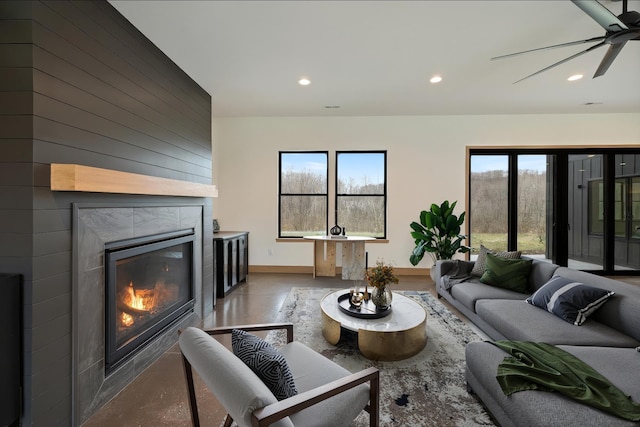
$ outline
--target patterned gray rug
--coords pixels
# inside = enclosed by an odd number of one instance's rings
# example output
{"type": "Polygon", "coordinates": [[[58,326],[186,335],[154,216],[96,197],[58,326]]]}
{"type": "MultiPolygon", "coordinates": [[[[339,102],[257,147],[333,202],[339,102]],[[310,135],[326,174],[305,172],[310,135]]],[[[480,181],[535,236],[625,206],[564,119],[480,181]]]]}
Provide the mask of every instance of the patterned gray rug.
{"type": "MultiPolygon", "coordinates": [[[[406,360],[393,362],[379,362],[366,359],[358,352],[355,334],[340,341],[336,347],[324,341],[321,331],[320,301],[322,297],[336,289],[293,288],[284,302],[277,318],[278,322],[292,322],[294,326],[294,339],[307,345],[352,372],[373,366],[380,370],[381,380],[380,388],[381,426],[421,426],[494,426],[492,420],[479,402],[467,392],[464,377],[464,347],[467,342],[482,340],[473,330],[427,292],[415,291],[395,291],[416,300],[427,310],[427,345],[420,353],[406,360]]],[[[266,338],[277,346],[283,344],[285,339],[283,334],[272,334],[266,338]]],[[[352,426],[368,426],[368,414],[362,413],[352,426]]]]}

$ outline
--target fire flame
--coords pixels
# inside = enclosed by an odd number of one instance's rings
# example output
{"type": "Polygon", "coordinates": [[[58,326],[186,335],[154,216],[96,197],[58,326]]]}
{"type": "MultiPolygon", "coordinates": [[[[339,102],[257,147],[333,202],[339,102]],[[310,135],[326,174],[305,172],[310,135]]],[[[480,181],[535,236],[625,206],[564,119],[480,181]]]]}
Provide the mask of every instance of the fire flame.
{"type": "MultiPolygon", "coordinates": [[[[128,286],[120,293],[121,302],[128,307],[135,310],[151,313],[156,309],[161,308],[169,303],[178,300],[179,288],[176,284],[168,284],[158,281],[152,289],[136,289],[133,282],[130,282],[128,286]]],[[[120,324],[125,327],[133,325],[136,318],[132,315],[123,311],[120,316],[120,324]]],[[[134,313],[136,316],[138,313],[134,313]]]]}
{"type": "Polygon", "coordinates": [[[128,313],[122,312],[121,315],[121,324],[126,327],[132,326],[134,322],[134,318],[130,315],[128,313]]]}
{"type": "Polygon", "coordinates": [[[134,309],[147,311],[153,308],[155,304],[155,297],[153,292],[142,290],[135,290],[132,282],[130,282],[125,294],[122,299],[125,304],[134,309]]]}

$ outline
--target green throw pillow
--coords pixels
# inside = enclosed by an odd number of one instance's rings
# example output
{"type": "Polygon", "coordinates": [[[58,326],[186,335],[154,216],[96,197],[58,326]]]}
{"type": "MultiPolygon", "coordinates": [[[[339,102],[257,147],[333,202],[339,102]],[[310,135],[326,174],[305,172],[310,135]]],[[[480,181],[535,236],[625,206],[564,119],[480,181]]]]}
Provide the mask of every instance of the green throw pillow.
{"type": "Polygon", "coordinates": [[[482,283],[511,290],[522,293],[527,293],[528,279],[532,263],[531,259],[506,259],[487,252],[486,265],[486,269],[480,280],[482,283]]]}

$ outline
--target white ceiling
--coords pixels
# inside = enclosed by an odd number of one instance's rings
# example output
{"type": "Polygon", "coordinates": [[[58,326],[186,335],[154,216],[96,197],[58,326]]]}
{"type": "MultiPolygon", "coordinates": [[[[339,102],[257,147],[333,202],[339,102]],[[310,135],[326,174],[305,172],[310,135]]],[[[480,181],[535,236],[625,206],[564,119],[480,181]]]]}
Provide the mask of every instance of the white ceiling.
{"type": "MultiPolygon", "coordinates": [[[[604,77],[591,78],[607,48],[603,47],[525,81],[513,85],[516,80],[591,46],[590,44],[543,51],[491,62],[493,56],[604,35],[604,29],[568,0],[416,1],[109,1],[117,9],[212,96],[214,117],[260,116],[341,116],[577,113],[640,113],[640,41],[629,41],[604,77]],[[575,73],[585,74],[585,79],[570,83],[565,79],[575,73]],[[435,86],[427,81],[434,74],[441,74],[444,80],[435,86]],[[296,80],[306,75],[313,83],[306,87],[299,86],[296,80]]],[[[622,12],[622,1],[601,0],[616,16],[622,12]]],[[[640,0],[630,0],[628,9],[640,11],[640,0]]]]}

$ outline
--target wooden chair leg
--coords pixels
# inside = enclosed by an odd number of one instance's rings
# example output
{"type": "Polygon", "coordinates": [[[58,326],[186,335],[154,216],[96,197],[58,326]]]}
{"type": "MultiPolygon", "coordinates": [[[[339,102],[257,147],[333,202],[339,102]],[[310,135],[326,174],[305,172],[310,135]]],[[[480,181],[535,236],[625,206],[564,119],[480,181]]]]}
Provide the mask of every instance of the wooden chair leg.
{"type": "Polygon", "coordinates": [[[231,426],[233,422],[233,419],[228,413],[225,418],[224,424],[223,427],[231,427],[231,426]]]}
{"type": "Polygon", "coordinates": [[[369,409],[370,423],[370,427],[379,427],[379,374],[370,380],[370,394],[369,409]]]}
{"type": "Polygon", "coordinates": [[[189,399],[189,403],[192,420],[193,427],[200,427],[199,418],[196,399],[192,368],[191,365],[183,354],[183,363],[187,385],[189,399]]]}

